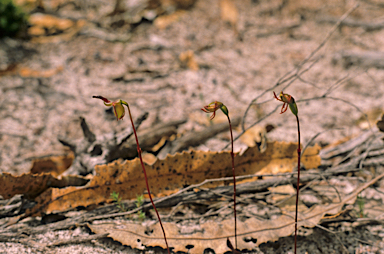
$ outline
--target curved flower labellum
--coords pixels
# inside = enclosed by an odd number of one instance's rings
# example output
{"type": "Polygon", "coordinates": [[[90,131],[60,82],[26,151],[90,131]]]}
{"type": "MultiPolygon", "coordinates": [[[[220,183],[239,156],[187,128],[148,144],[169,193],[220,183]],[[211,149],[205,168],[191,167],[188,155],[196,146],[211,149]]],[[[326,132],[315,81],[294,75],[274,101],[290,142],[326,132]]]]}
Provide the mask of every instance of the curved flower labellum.
{"type": "Polygon", "coordinates": [[[218,101],[215,101],[200,109],[203,111],[207,113],[209,113],[213,112],[212,116],[210,117],[211,121],[215,116],[216,111],[219,109],[221,109],[224,114],[228,116],[228,112],[229,114],[227,107],[222,103],[218,101]]]}
{"type": "Polygon", "coordinates": [[[274,91],[274,97],[278,100],[283,102],[284,103],[282,107],[281,112],[280,114],[284,113],[288,109],[288,105],[294,115],[297,116],[298,112],[297,104],[296,104],[294,99],[291,95],[287,94],[284,94],[281,90],[281,92],[279,95],[280,98],[278,98],[274,91]]]}
{"type": "Polygon", "coordinates": [[[103,100],[104,104],[107,106],[112,106],[113,108],[114,114],[116,117],[118,122],[121,118],[122,120],[125,115],[125,110],[123,106],[124,103],[125,105],[124,101],[121,100],[113,102],[109,101],[107,98],[100,96],[93,96],[93,98],[97,98],[103,100]]]}

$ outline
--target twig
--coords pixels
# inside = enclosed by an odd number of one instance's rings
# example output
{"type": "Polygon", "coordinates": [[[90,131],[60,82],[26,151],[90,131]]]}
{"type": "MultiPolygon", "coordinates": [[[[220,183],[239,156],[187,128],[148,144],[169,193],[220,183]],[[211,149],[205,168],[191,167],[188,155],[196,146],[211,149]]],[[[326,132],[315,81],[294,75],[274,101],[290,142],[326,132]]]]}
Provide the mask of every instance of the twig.
{"type": "MultiPolygon", "coordinates": [[[[340,24],[341,28],[343,26],[356,27],[360,27],[366,30],[366,31],[370,31],[379,30],[384,28],[384,24],[383,22],[379,23],[367,22],[351,19],[344,19],[340,24]]],[[[323,17],[316,20],[316,21],[320,23],[333,23],[333,24],[337,22],[337,18],[331,17],[323,17]]]]}
{"type": "MultiPolygon", "coordinates": [[[[242,133],[238,135],[235,139],[236,141],[245,131],[246,130],[244,126],[245,122],[245,119],[250,108],[257,100],[259,98],[265,94],[275,89],[282,84],[296,77],[296,78],[301,75],[298,75],[298,74],[303,66],[322,48],[332,35],[338,28],[343,21],[357,8],[358,8],[359,4],[358,3],[355,5],[344,14],[342,16],[339,20],[332,28],[327,34],[321,43],[315,49],[315,50],[310,53],[299,65],[279,78],[275,85],[266,90],[250,102],[247,108],[244,113],[242,123],[241,125],[242,129],[242,133]]],[[[251,127],[247,127],[250,128],[255,125],[254,123],[251,127]]],[[[286,87],[283,89],[282,90],[286,89],[286,87]]],[[[306,69],[309,70],[309,68],[306,69]]]]}
{"type": "Polygon", "coordinates": [[[51,247],[63,245],[72,244],[78,244],[86,242],[89,242],[93,240],[96,240],[104,238],[108,236],[108,233],[103,233],[105,234],[100,234],[90,235],[78,237],[72,237],[68,239],[55,241],[45,246],[47,247],[51,247]]]}

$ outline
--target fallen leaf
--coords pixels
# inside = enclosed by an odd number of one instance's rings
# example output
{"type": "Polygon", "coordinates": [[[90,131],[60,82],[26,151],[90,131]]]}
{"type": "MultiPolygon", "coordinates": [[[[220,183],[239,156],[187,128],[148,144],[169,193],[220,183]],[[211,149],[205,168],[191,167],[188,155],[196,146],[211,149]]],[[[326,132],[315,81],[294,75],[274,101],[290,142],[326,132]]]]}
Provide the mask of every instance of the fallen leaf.
{"type": "Polygon", "coordinates": [[[236,6],[232,0],[220,0],[220,8],[221,18],[222,20],[227,22],[230,23],[233,28],[236,29],[238,21],[238,11],[236,6]]]}
{"type": "Polygon", "coordinates": [[[50,173],[55,177],[59,176],[60,175],[66,170],[70,167],[73,161],[74,157],[73,153],[71,153],[67,155],[56,156],[52,156],[35,159],[33,160],[32,167],[30,171],[32,174],[45,173],[50,173]]]}
{"type": "Polygon", "coordinates": [[[24,194],[28,198],[32,199],[36,197],[48,189],[57,187],[60,188],[67,186],[81,186],[86,184],[89,180],[76,176],[67,176],[60,179],[56,178],[51,174],[49,173],[33,174],[29,173],[18,176],[14,176],[8,173],[2,173],[0,176],[0,195],[5,199],[10,198],[17,194],[24,194]]]}
{"type": "Polygon", "coordinates": [[[29,20],[29,24],[30,22],[31,26],[35,26],[48,29],[53,29],[62,30],[62,31],[70,28],[76,24],[72,21],[73,20],[60,18],[51,15],[39,13],[35,13],[30,15],[29,20]]]}
{"type": "Polygon", "coordinates": [[[37,26],[33,26],[29,28],[28,29],[27,31],[30,36],[40,36],[45,35],[45,31],[44,28],[37,26]]]}
{"type": "Polygon", "coordinates": [[[267,143],[266,140],[266,132],[267,134],[266,128],[258,125],[256,125],[246,130],[244,134],[240,137],[240,140],[249,147],[251,147],[258,146],[261,152],[265,152],[267,143]]]}
{"type": "Polygon", "coordinates": [[[180,18],[182,16],[186,13],[185,12],[184,10],[178,10],[171,14],[167,15],[159,16],[159,17],[155,19],[154,24],[157,28],[162,30],[166,28],[172,24],[173,23],[177,22],[180,18]]]}
{"type": "MultiPolygon", "coordinates": [[[[109,201],[110,192],[119,192],[122,199],[134,199],[146,191],[146,185],[139,158],[129,161],[120,160],[104,165],[96,165],[95,174],[91,181],[86,186],[78,187],[70,187],[59,189],[50,188],[36,198],[37,205],[29,212],[39,214],[41,212],[50,213],[54,211],[63,211],[79,206],[87,206],[109,201]]],[[[209,179],[232,176],[231,160],[230,151],[218,152],[190,151],[167,156],[164,160],[157,160],[151,165],[145,164],[152,195],[158,195],[165,191],[174,190],[184,186],[199,183],[209,179]]],[[[297,143],[271,142],[264,153],[260,153],[257,147],[247,149],[242,156],[236,155],[235,160],[237,176],[261,173],[291,172],[297,163],[297,143]]],[[[302,157],[302,165],[307,168],[316,168],[320,165],[319,146],[307,148],[302,157]]],[[[217,182],[205,185],[207,187],[216,186],[224,182],[217,182]]]]}
{"type": "Polygon", "coordinates": [[[364,111],[364,114],[359,117],[356,122],[358,126],[362,129],[368,129],[376,123],[383,111],[382,108],[379,107],[375,107],[368,110],[369,111],[364,111]]]}
{"type": "Polygon", "coordinates": [[[74,24],[69,27],[69,23],[65,21],[61,21],[51,22],[55,25],[45,34],[46,36],[41,35],[41,30],[39,30],[39,26],[33,26],[36,27],[29,31],[32,33],[36,32],[36,36],[33,36],[33,34],[30,34],[32,38],[31,37],[31,42],[38,43],[57,43],[63,41],[67,41],[71,39],[77,34],[81,31],[80,30],[88,23],[84,20],[77,20],[74,24]]]}
{"type": "Polygon", "coordinates": [[[187,50],[187,51],[180,53],[179,58],[180,61],[182,66],[188,67],[190,69],[195,71],[199,70],[199,66],[196,61],[194,57],[194,54],[192,50],[187,50]]]}
{"type": "Polygon", "coordinates": [[[55,68],[47,70],[35,70],[25,67],[21,67],[18,72],[21,77],[26,77],[43,78],[47,78],[52,76],[62,71],[63,70],[63,66],[60,66],[55,68]]]}
{"type": "MultiPolygon", "coordinates": [[[[191,231],[189,234],[181,231],[180,227],[174,223],[162,222],[167,235],[167,241],[173,252],[204,253],[204,250],[208,248],[212,249],[217,253],[223,253],[229,250],[226,243],[228,238],[234,243],[233,226],[233,219],[229,219],[219,222],[216,220],[200,224],[200,229],[191,231]]],[[[294,217],[294,212],[287,212],[269,220],[260,220],[254,217],[244,220],[238,220],[238,249],[243,250],[251,250],[263,243],[270,241],[276,241],[280,238],[290,236],[294,231],[295,224],[294,217]]],[[[121,243],[139,249],[158,246],[165,248],[165,245],[161,229],[157,223],[150,226],[131,222],[109,222],[110,223],[87,224],[91,231],[97,234],[108,234],[108,236],[121,243]]],[[[360,192],[380,179],[384,176],[384,174],[382,174],[371,181],[362,185],[350,194],[343,198],[342,202],[326,205],[316,205],[304,212],[298,213],[298,227],[314,228],[328,214],[338,214],[343,208],[345,204],[355,201],[357,196],[360,192]]]]}

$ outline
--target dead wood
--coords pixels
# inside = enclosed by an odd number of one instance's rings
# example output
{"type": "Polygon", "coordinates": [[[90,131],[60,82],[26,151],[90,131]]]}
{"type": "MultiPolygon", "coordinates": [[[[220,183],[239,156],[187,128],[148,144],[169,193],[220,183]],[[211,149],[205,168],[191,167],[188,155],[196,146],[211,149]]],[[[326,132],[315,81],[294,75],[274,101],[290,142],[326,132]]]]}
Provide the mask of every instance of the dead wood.
{"type": "MultiPolygon", "coordinates": [[[[167,146],[163,148],[161,152],[158,154],[158,158],[165,158],[167,154],[173,154],[177,152],[180,152],[194,146],[200,145],[210,138],[220,133],[225,131],[229,131],[229,127],[227,122],[223,122],[225,123],[216,124],[208,127],[202,131],[190,133],[172,142],[169,142],[167,146]]],[[[237,126],[240,122],[241,118],[236,116],[232,121],[233,126],[237,126]]]]}
{"type": "MultiPolygon", "coordinates": [[[[0,232],[0,237],[5,234],[12,233],[23,233],[29,235],[38,234],[42,234],[49,231],[68,229],[82,225],[82,224],[96,220],[119,217],[133,214],[142,209],[149,209],[153,206],[148,201],[141,207],[137,208],[134,201],[124,202],[125,207],[131,211],[120,213],[116,213],[117,210],[115,205],[109,205],[95,209],[88,212],[81,212],[81,215],[45,225],[35,226],[36,227],[28,226],[22,222],[2,229],[0,232]]],[[[171,207],[176,205],[181,202],[185,204],[193,203],[204,200],[216,200],[226,195],[229,196],[233,195],[233,186],[221,186],[211,189],[203,189],[198,187],[200,187],[209,182],[217,180],[219,181],[232,180],[231,176],[226,178],[206,180],[202,183],[190,186],[176,193],[166,197],[155,199],[154,202],[158,208],[162,208],[171,207]],[[199,188],[198,192],[193,191],[195,188],[199,188]]],[[[294,173],[288,173],[267,179],[259,180],[237,185],[237,195],[255,193],[267,190],[268,187],[290,184],[295,184],[297,180],[294,173]]],[[[352,168],[342,171],[338,170],[334,171],[331,170],[324,173],[316,172],[305,172],[301,178],[301,183],[304,184],[313,181],[318,181],[331,178],[339,174],[352,172],[359,169],[352,168]]],[[[244,177],[237,178],[246,178],[244,177]]]]}
{"type": "MultiPolygon", "coordinates": [[[[331,164],[323,164],[321,168],[303,172],[301,179],[301,183],[303,186],[309,183],[318,182],[333,178],[339,175],[344,175],[353,172],[361,171],[360,165],[364,166],[370,160],[377,160],[383,157],[384,147],[384,143],[381,139],[384,134],[368,132],[368,133],[332,148],[324,149],[322,155],[323,161],[331,160],[337,157],[342,157],[337,166],[331,166],[331,164]],[[348,155],[352,151],[357,151],[358,155],[349,160],[345,160],[346,154],[348,155]]],[[[97,208],[91,211],[78,211],[79,215],[74,216],[58,222],[33,227],[21,222],[0,230],[0,238],[9,234],[22,233],[30,235],[43,233],[49,231],[67,229],[80,226],[92,221],[97,220],[125,216],[133,214],[142,209],[150,209],[152,205],[148,202],[141,207],[136,208],[134,201],[125,201],[124,206],[131,211],[122,213],[116,213],[118,210],[115,205],[108,205],[97,208]]],[[[210,182],[220,182],[233,180],[230,176],[226,178],[214,179],[206,180],[201,183],[189,186],[177,192],[166,197],[155,199],[155,203],[159,208],[172,207],[180,203],[185,204],[191,204],[207,201],[212,202],[216,200],[220,202],[223,197],[232,195],[233,190],[233,186],[221,186],[210,189],[203,188],[204,185],[210,182]]],[[[257,194],[264,191],[267,191],[269,187],[274,187],[287,184],[294,185],[297,181],[295,172],[275,175],[264,175],[269,177],[268,178],[240,184],[237,185],[237,191],[238,195],[248,195],[252,193],[257,194]]],[[[237,180],[254,177],[254,175],[249,176],[238,176],[237,180]]],[[[263,196],[258,195],[257,199],[263,196]]],[[[263,177],[263,175],[257,177],[263,177]]]]}
{"type": "MultiPolygon", "coordinates": [[[[119,149],[119,148],[133,133],[131,128],[127,128],[124,132],[118,134],[114,133],[109,133],[99,136],[95,136],[90,130],[84,118],[80,116],[81,126],[83,132],[84,138],[77,140],[69,140],[64,137],[59,137],[58,140],[64,145],[69,147],[73,152],[75,157],[71,167],[63,175],[86,175],[92,172],[95,165],[108,163],[119,149]]],[[[136,128],[139,128],[142,122],[147,118],[148,114],[146,111],[135,122],[136,128]]]]}
{"type": "Polygon", "coordinates": [[[320,151],[320,155],[322,160],[322,165],[326,165],[331,166],[334,168],[338,168],[338,170],[342,170],[348,167],[357,167],[361,168],[364,166],[375,166],[384,164],[384,143],[382,139],[384,136],[384,134],[377,131],[374,132],[368,131],[367,132],[357,137],[337,146],[333,147],[325,148],[320,151]]]}
{"type": "Polygon", "coordinates": [[[6,200],[1,200],[0,203],[0,218],[3,217],[12,216],[19,213],[22,206],[22,199],[21,195],[16,195],[10,199],[6,200]]]}
{"type": "MultiPolygon", "coordinates": [[[[356,20],[349,18],[344,20],[340,23],[340,27],[346,26],[351,27],[359,27],[365,29],[366,31],[370,31],[379,30],[384,28],[384,22],[377,23],[360,21],[361,20],[356,20]]],[[[329,23],[334,24],[338,22],[339,20],[339,18],[328,16],[330,17],[322,17],[317,19],[317,22],[320,23],[329,23]]]]}
{"type": "Polygon", "coordinates": [[[33,240],[21,233],[7,233],[5,234],[0,234],[0,242],[8,242],[19,243],[40,251],[46,251],[45,246],[42,244],[33,240]]]}
{"type": "Polygon", "coordinates": [[[89,242],[93,240],[96,240],[104,238],[108,236],[108,233],[104,233],[106,234],[99,234],[84,236],[77,237],[63,240],[59,240],[54,242],[47,245],[47,247],[60,246],[60,245],[73,244],[78,244],[86,242],[89,242]]]}
{"type": "Polygon", "coordinates": [[[384,69],[384,52],[376,51],[361,52],[351,51],[341,51],[334,56],[332,60],[334,64],[339,63],[345,68],[347,69],[353,66],[356,66],[368,68],[372,67],[380,69],[384,69]]]}
{"type": "MultiPolygon", "coordinates": [[[[157,207],[168,207],[173,206],[181,202],[185,204],[192,203],[203,200],[209,200],[216,199],[223,196],[229,196],[233,195],[233,186],[220,186],[213,189],[203,190],[198,191],[200,192],[187,192],[165,200],[158,203],[156,203],[157,207]]],[[[276,186],[291,184],[291,185],[295,185],[297,181],[297,178],[294,173],[286,176],[275,177],[268,179],[264,179],[246,183],[242,184],[237,184],[236,193],[239,195],[243,194],[256,193],[267,191],[269,187],[276,186]]],[[[339,170],[335,171],[327,171],[326,173],[316,172],[307,173],[300,177],[300,183],[304,185],[310,182],[315,181],[320,181],[324,179],[329,179],[339,174],[344,173],[356,171],[355,169],[350,168],[343,171],[343,172],[339,170]]],[[[224,180],[231,180],[229,177],[224,180]]],[[[199,186],[195,185],[193,187],[197,188],[199,186]]]]}
{"type": "MultiPolygon", "coordinates": [[[[78,174],[83,175],[93,172],[94,166],[100,164],[105,164],[120,158],[125,159],[131,159],[137,156],[137,149],[135,141],[132,136],[133,132],[131,127],[120,133],[109,133],[98,136],[91,132],[84,118],[80,118],[81,122],[81,127],[83,132],[84,138],[74,141],[61,137],[58,139],[62,144],[69,147],[74,153],[75,158],[71,167],[63,174],[68,175],[78,174]]],[[[186,119],[166,123],[162,123],[142,131],[139,128],[141,124],[147,117],[149,113],[144,113],[135,121],[135,125],[138,130],[138,138],[140,141],[141,149],[144,151],[148,151],[164,137],[168,137],[177,133],[177,127],[181,124],[186,122],[186,119]]]]}
{"type": "MultiPolygon", "coordinates": [[[[187,121],[185,118],[181,120],[173,121],[165,123],[158,124],[150,128],[142,130],[138,133],[138,137],[140,141],[140,146],[143,151],[150,151],[154,145],[158,143],[163,137],[169,137],[177,133],[177,127],[187,121]]],[[[127,149],[130,157],[137,157],[137,152],[136,143],[134,139],[129,139],[128,142],[123,145],[123,149],[127,149]]]]}
{"type": "Polygon", "coordinates": [[[301,26],[301,22],[297,23],[279,27],[274,27],[270,29],[268,29],[268,31],[256,33],[256,37],[261,38],[270,36],[275,35],[286,33],[292,33],[293,29],[299,28],[301,26]]]}
{"type": "MultiPolygon", "coordinates": [[[[370,132],[372,131],[368,131],[357,137],[339,145],[332,147],[327,148],[323,148],[320,152],[320,157],[321,155],[322,160],[327,160],[337,156],[340,156],[347,153],[360,146],[367,142],[367,141],[375,136],[375,133],[370,132]]],[[[378,131],[376,134],[379,135],[378,131]]]]}

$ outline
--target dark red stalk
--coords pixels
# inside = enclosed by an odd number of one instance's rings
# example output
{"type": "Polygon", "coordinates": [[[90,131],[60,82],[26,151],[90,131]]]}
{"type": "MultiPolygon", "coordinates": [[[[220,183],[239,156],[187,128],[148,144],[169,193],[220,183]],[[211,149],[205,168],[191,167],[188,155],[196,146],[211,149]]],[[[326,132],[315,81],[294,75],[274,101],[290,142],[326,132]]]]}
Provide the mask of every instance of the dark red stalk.
{"type": "Polygon", "coordinates": [[[130,119],[134,133],[137,146],[137,149],[141,164],[145,178],[146,186],[150,200],[158,218],[163,234],[167,249],[167,250],[169,254],[171,253],[169,248],[165,232],[163,225],[156,207],[151,196],[151,194],[149,186],[146,172],[144,164],[142,159],[141,150],[138,139],[136,131],[131,114],[130,110],[129,105],[124,103],[127,107],[130,119]]]}
{"type": "Polygon", "coordinates": [[[231,153],[232,163],[233,181],[234,199],[234,212],[235,230],[235,246],[237,250],[237,221],[236,202],[236,185],[235,170],[234,161],[233,142],[233,136],[231,122],[228,114],[227,116],[229,124],[230,131],[231,137],[231,153]]]}
{"type": "Polygon", "coordinates": [[[294,253],[296,254],[297,252],[297,223],[298,207],[299,193],[300,175],[300,160],[301,156],[300,137],[300,130],[299,119],[297,115],[295,115],[296,117],[298,129],[298,147],[297,151],[298,157],[298,166],[297,185],[296,202],[295,221],[295,240],[294,253]]]}

